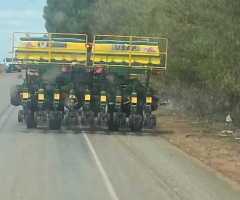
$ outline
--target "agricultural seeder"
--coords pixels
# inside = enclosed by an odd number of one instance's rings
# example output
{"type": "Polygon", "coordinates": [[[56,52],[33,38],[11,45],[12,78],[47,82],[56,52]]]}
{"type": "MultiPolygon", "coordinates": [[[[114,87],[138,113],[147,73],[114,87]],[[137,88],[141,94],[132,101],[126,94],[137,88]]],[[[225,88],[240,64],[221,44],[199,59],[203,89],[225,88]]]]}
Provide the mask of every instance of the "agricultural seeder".
{"type": "Polygon", "coordinates": [[[160,74],[160,70],[166,70],[167,56],[167,39],[163,38],[107,35],[98,35],[94,36],[93,42],[89,44],[87,35],[81,34],[51,33],[31,33],[15,32],[13,35],[13,41],[19,36],[19,42],[16,47],[13,42],[12,51],[12,60],[16,59],[27,67],[23,84],[11,87],[11,104],[14,106],[22,106],[22,110],[18,112],[18,121],[26,123],[27,128],[35,128],[39,125],[48,123],[50,129],[60,129],[63,121],[65,125],[90,125],[107,126],[110,131],[118,131],[120,127],[128,122],[132,131],[140,132],[144,126],[151,128],[156,125],[156,117],[151,113],[158,108],[159,97],[157,97],[158,91],[150,87],[150,76],[160,74]]]}

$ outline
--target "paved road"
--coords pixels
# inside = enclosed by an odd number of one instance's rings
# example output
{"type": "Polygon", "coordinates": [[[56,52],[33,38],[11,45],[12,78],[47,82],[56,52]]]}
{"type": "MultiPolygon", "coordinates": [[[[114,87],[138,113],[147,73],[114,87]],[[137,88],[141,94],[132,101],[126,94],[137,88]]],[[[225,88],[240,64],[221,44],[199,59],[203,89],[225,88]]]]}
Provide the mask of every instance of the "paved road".
{"type": "Polygon", "coordinates": [[[77,131],[73,131],[67,130],[63,127],[61,131],[52,131],[42,128],[30,131],[24,125],[17,123],[17,113],[20,108],[10,106],[9,99],[9,88],[12,82],[15,83],[22,81],[16,77],[20,74],[14,73],[15,74],[0,75],[1,84],[0,93],[0,200],[7,200],[108,200],[112,199],[117,200],[201,200],[240,200],[240,191],[235,188],[216,174],[200,165],[192,159],[187,156],[158,137],[151,136],[147,132],[141,137],[137,137],[129,133],[125,136],[119,134],[107,135],[105,129],[95,129],[94,134],[92,130],[82,127],[77,131]]]}

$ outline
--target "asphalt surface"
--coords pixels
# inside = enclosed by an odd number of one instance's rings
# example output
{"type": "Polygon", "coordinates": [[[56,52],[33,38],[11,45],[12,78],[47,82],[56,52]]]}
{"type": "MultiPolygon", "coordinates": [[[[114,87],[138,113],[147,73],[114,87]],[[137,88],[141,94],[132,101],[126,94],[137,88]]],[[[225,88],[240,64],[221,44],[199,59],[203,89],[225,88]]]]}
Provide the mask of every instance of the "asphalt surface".
{"type": "Polygon", "coordinates": [[[80,127],[76,130],[67,130],[63,127],[58,131],[51,131],[44,127],[28,131],[25,125],[17,122],[17,111],[22,108],[10,106],[9,92],[10,84],[21,83],[22,79],[18,78],[19,73],[0,75],[1,84],[0,93],[0,200],[7,200],[108,200],[112,199],[117,200],[201,200],[240,200],[240,191],[232,184],[186,155],[157,136],[152,136],[149,131],[144,131],[143,136],[139,137],[127,131],[125,137],[121,132],[108,135],[105,129],[100,128],[90,129],[86,127],[80,127]]]}

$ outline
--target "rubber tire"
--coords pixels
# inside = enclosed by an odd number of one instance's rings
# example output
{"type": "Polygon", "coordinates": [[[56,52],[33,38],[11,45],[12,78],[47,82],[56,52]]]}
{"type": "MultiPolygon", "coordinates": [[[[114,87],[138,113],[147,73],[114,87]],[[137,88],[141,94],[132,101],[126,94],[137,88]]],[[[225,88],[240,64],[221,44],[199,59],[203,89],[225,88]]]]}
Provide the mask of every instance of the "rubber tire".
{"type": "Polygon", "coordinates": [[[79,120],[78,116],[75,116],[74,121],[74,125],[77,126],[79,125],[79,120]]]}
{"type": "Polygon", "coordinates": [[[139,107],[137,113],[137,114],[141,115],[142,118],[142,122],[140,126],[139,127],[135,127],[133,123],[130,123],[130,128],[132,132],[137,132],[138,134],[139,135],[142,130],[142,129],[144,125],[143,110],[143,108],[141,107],[139,107]]]}
{"type": "Polygon", "coordinates": [[[53,119],[53,117],[52,113],[50,113],[49,122],[49,128],[52,130],[59,130],[61,126],[61,118],[59,119],[53,119]]]}
{"type": "Polygon", "coordinates": [[[101,119],[100,121],[99,117],[97,117],[96,122],[97,126],[101,126],[101,119]]]}
{"type": "Polygon", "coordinates": [[[37,127],[37,123],[35,122],[33,113],[32,112],[27,114],[26,124],[28,129],[36,128],[37,127]]]}
{"type": "Polygon", "coordinates": [[[138,127],[134,127],[134,124],[132,123],[130,123],[130,127],[132,132],[141,132],[143,127],[143,119],[142,122],[140,126],[138,127]]]}
{"type": "Polygon", "coordinates": [[[84,125],[82,126],[86,125],[86,122],[84,114],[82,112],[81,117],[81,125],[84,125]]]}
{"type": "Polygon", "coordinates": [[[155,127],[157,123],[157,119],[155,118],[154,120],[153,127],[155,127]]]}
{"type": "Polygon", "coordinates": [[[49,128],[52,130],[59,130],[61,126],[61,120],[59,119],[50,119],[49,122],[49,128]]]}
{"type": "Polygon", "coordinates": [[[114,108],[116,107],[112,106],[109,106],[108,108],[108,112],[110,115],[110,119],[107,124],[108,126],[108,130],[111,131],[115,131],[115,132],[119,131],[120,125],[121,124],[114,124],[113,122],[113,118],[114,108]]]}
{"type": "Polygon", "coordinates": [[[94,112],[92,112],[90,118],[89,123],[90,125],[94,125],[94,112]]]}
{"type": "Polygon", "coordinates": [[[18,122],[22,122],[22,117],[20,113],[20,111],[18,111],[18,122]]]}

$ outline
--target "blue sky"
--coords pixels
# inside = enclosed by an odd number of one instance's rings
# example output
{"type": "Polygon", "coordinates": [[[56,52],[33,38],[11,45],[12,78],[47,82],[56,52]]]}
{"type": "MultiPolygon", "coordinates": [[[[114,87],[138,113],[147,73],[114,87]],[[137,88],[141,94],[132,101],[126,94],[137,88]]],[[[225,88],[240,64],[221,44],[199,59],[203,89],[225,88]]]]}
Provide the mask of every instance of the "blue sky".
{"type": "MultiPolygon", "coordinates": [[[[45,25],[45,21],[43,18],[43,8],[46,4],[46,0],[0,0],[0,57],[0,64],[6,56],[7,52],[11,51],[12,39],[12,33],[17,31],[30,32],[46,32],[45,25]]],[[[15,45],[18,41],[18,38],[15,39],[15,45]]]]}

